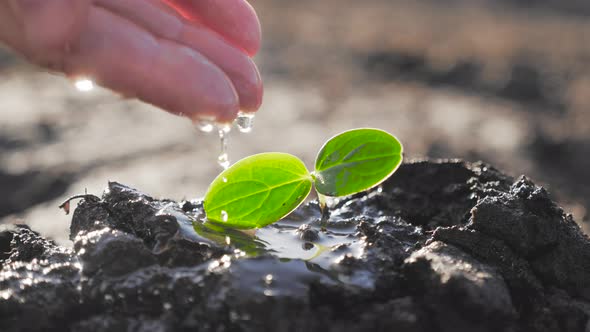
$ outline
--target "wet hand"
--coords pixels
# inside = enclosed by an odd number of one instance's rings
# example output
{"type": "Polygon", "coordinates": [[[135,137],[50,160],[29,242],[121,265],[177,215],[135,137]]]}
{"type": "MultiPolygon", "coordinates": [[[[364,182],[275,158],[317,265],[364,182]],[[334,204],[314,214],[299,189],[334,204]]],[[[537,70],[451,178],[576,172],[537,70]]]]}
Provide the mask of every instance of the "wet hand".
{"type": "Polygon", "coordinates": [[[70,77],[88,77],[99,84],[129,97],[135,97],[171,112],[196,119],[202,116],[211,116],[220,121],[231,121],[239,110],[254,112],[260,105],[262,97],[262,83],[257,69],[250,57],[256,53],[260,45],[260,26],[254,10],[245,0],[5,0],[0,3],[0,40],[27,57],[30,61],[52,70],[64,73],[70,77]]]}

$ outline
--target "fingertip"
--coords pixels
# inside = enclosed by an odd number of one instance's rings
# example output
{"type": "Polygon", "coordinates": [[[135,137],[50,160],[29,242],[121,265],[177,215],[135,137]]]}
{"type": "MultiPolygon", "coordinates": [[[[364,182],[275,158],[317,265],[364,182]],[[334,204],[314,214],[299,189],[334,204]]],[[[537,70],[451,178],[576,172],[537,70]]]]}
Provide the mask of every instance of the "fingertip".
{"type": "Polygon", "coordinates": [[[163,46],[163,51],[158,65],[167,70],[169,78],[163,80],[168,83],[170,89],[174,89],[178,96],[178,102],[170,108],[173,113],[186,115],[192,118],[203,116],[213,116],[218,121],[230,121],[235,118],[239,110],[239,99],[238,94],[231,81],[223,71],[198,52],[189,48],[172,42],[160,41],[163,46]]]}
{"type": "Polygon", "coordinates": [[[197,109],[193,108],[179,108],[178,112],[173,109],[171,113],[188,117],[190,119],[195,122],[205,119],[213,120],[217,123],[232,123],[235,119],[239,111],[239,104],[237,98],[236,99],[223,101],[217,99],[211,102],[208,102],[206,108],[201,108],[197,109]]]}
{"type": "Polygon", "coordinates": [[[246,77],[244,82],[237,82],[238,93],[240,98],[240,104],[241,110],[248,112],[256,112],[261,106],[263,98],[263,81],[257,68],[252,59],[248,59],[250,63],[249,68],[249,73],[246,77]]]}
{"type": "Polygon", "coordinates": [[[262,101],[262,80],[257,67],[253,60],[245,53],[226,40],[213,33],[211,29],[203,25],[187,25],[180,35],[178,41],[197,51],[206,57],[223,71],[231,81],[238,95],[241,109],[250,112],[254,112],[259,108],[262,101]]]}

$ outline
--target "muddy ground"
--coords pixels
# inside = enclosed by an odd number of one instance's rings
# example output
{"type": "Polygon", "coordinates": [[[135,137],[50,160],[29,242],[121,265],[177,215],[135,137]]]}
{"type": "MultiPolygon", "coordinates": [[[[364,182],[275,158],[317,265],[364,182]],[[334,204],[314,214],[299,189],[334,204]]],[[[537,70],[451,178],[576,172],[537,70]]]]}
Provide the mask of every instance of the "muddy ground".
{"type": "MultiPolygon", "coordinates": [[[[407,157],[459,157],[468,160],[485,160],[512,175],[526,174],[547,187],[553,197],[583,225],[588,221],[590,208],[590,7],[586,1],[469,1],[453,0],[441,5],[439,1],[347,0],[253,0],[263,24],[264,44],[257,60],[265,80],[266,94],[253,134],[233,134],[229,156],[234,160],[261,151],[285,151],[301,156],[310,166],[322,142],[337,132],[360,126],[380,127],[395,134],[404,142],[407,157]]],[[[55,207],[70,194],[101,192],[108,180],[116,180],[156,196],[176,199],[200,197],[219,170],[215,162],[219,147],[216,138],[199,135],[186,120],[100,90],[79,94],[65,79],[42,73],[4,52],[0,52],[0,223],[24,223],[66,245],[70,219],[55,207]]]]}
{"type": "Polygon", "coordinates": [[[250,233],[206,227],[202,202],[160,200],[113,181],[101,197],[87,195],[74,212],[70,232],[73,249],[61,247],[21,225],[0,233],[0,324],[5,332],[28,331],[311,331],[414,331],[485,332],[490,331],[587,332],[590,328],[590,242],[572,218],[552,202],[545,190],[524,177],[514,179],[485,164],[454,161],[406,163],[378,188],[343,199],[331,207],[330,219],[323,219],[316,201],[311,201],[277,223],[250,233]]]}

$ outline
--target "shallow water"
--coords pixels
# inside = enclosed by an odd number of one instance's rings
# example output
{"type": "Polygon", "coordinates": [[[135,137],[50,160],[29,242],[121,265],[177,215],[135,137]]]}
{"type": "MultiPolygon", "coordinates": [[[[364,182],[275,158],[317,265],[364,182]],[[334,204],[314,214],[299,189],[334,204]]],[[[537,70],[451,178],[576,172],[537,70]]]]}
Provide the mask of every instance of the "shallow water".
{"type": "Polygon", "coordinates": [[[364,240],[356,236],[356,223],[341,219],[335,219],[322,223],[318,203],[305,205],[277,223],[259,229],[246,231],[231,229],[215,224],[207,223],[202,207],[202,202],[195,202],[194,209],[188,213],[192,218],[172,208],[167,209],[178,221],[182,225],[180,231],[183,237],[196,240],[202,238],[212,241],[222,246],[232,245],[246,254],[253,257],[268,254],[284,260],[292,260],[299,259],[316,264],[322,268],[327,269],[345,256],[360,257],[365,244],[364,240]],[[192,227],[186,226],[188,222],[192,222],[192,227]]]}

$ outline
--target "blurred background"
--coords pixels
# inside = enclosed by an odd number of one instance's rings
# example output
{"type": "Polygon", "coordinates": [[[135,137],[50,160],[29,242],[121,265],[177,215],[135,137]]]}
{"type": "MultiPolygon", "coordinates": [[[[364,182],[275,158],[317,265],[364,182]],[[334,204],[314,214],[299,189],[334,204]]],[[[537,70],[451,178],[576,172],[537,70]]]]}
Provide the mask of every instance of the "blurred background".
{"type": "MultiPolygon", "coordinates": [[[[404,142],[407,158],[463,158],[470,161],[483,160],[514,176],[525,174],[549,189],[553,196],[587,231],[590,207],[590,1],[581,0],[252,0],[263,25],[263,47],[256,59],[265,81],[265,99],[252,134],[231,133],[229,153],[232,160],[263,151],[282,151],[301,156],[310,167],[324,140],[341,131],[362,126],[378,127],[392,132],[404,142]]],[[[109,180],[122,182],[157,197],[177,199],[202,197],[210,181],[218,174],[219,138],[198,133],[189,121],[98,89],[83,94],[64,78],[46,74],[16,58],[0,46],[0,223],[24,223],[66,245],[70,218],[56,207],[68,196],[86,192],[100,195],[109,180]]]]}

